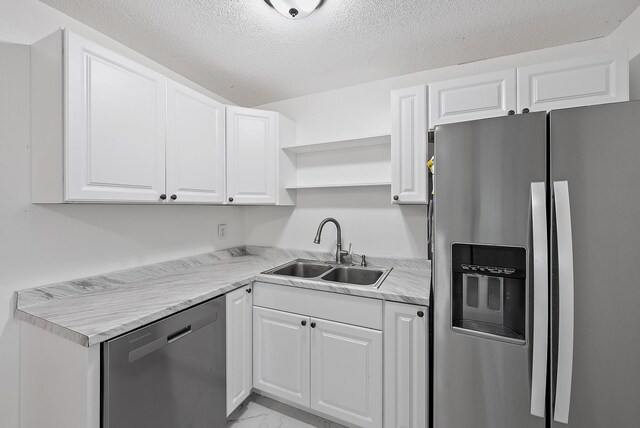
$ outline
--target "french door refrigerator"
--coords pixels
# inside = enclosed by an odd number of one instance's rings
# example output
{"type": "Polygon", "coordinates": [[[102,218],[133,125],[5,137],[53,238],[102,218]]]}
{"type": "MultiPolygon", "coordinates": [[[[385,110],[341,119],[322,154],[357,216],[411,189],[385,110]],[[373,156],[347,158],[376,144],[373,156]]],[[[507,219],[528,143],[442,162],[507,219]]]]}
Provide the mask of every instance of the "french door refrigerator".
{"type": "Polygon", "coordinates": [[[435,131],[436,176],[434,218],[434,390],[433,413],[434,428],[567,428],[640,427],[640,249],[640,101],[535,113],[440,126],[435,131]]]}

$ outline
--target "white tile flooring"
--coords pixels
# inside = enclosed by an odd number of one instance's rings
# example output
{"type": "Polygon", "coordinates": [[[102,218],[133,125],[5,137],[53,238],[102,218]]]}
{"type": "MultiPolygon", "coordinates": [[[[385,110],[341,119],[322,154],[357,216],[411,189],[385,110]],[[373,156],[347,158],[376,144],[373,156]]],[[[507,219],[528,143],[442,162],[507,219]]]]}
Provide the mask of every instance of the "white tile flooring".
{"type": "Polygon", "coordinates": [[[229,416],[227,428],[345,428],[344,426],[307,413],[263,396],[253,394],[235,411],[229,416]]]}

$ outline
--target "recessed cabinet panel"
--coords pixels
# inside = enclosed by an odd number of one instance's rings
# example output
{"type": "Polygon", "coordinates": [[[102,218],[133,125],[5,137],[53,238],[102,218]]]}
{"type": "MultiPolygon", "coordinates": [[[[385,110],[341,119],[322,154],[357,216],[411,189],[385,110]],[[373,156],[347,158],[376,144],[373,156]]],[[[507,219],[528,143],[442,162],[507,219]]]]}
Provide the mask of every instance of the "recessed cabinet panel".
{"type": "Polygon", "coordinates": [[[226,295],[226,315],[227,321],[226,325],[227,361],[227,417],[250,395],[253,384],[252,374],[253,370],[253,325],[252,316],[253,312],[251,287],[247,286],[236,290],[226,295]]]}
{"type": "Polygon", "coordinates": [[[427,428],[428,413],[428,341],[428,308],[404,304],[385,302],[385,371],[384,380],[385,390],[385,428],[427,428]]]}
{"type": "Polygon", "coordinates": [[[166,173],[167,195],[176,195],[176,200],[168,199],[171,203],[223,203],[225,194],[225,133],[224,106],[211,98],[170,80],[167,86],[167,169],[166,173]]]}
{"type": "Polygon", "coordinates": [[[430,127],[450,123],[507,115],[509,111],[516,109],[516,73],[515,69],[501,71],[429,84],[429,101],[430,127]]]}
{"type": "Polygon", "coordinates": [[[577,58],[518,68],[518,112],[527,107],[531,111],[546,111],[554,109],[606,103],[628,101],[629,96],[628,64],[626,51],[615,51],[593,56],[577,58]]]}
{"type": "Polygon", "coordinates": [[[401,204],[427,204],[427,172],[426,168],[427,154],[427,85],[422,85],[415,87],[393,91],[391,95],[392,117],[391,150],[392,176],[392,203],[401,204]]]}
{"type": "Polygon", "coordinates": [[[309,406],[309,337],[310,323],[307,317],[269,309],[253,307],[254,333],[254,355],[253,359],[254,387],[261,390],[299,405],[309,406]]]}
{"type": "Polygon", "coordinates": [[[70,201],[84,201],[91,200],[156,202],[164,191],[165,163],[165,109],[166,79],[159,74],[82,38],[74,34],[67,34],[68,71],[67,75],[68,97],[67,113],[66,190],[66,199],[70,201]]]}
{"type": "Polygon", "coordinates": [[[341,419],[361,427],[382,427],[382,332],[329,321],[312,319],[314,327],[311,331],[311,408],[341,419]]]}
{"type": "Polygon", "coordinates": [[[276,126],[276,113],[268,111],[235,107],[227,107],[227,146],[228,190],[229,202],[236,204],[276,204],[277,171],[276,158],[278,148],[276,126]]]}

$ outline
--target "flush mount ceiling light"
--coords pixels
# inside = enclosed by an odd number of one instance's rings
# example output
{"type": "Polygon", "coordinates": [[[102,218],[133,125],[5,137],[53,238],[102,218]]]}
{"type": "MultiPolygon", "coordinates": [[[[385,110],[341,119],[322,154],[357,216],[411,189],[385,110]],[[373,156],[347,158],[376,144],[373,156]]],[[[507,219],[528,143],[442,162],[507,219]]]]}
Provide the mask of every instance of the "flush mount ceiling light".
{"type": "Polygon", "coordinates": [[[298,20],[306,17],[316,10],[323,0],[266,0],[264,1],[272,7],[282,15],[290,19],[298,20]]]}

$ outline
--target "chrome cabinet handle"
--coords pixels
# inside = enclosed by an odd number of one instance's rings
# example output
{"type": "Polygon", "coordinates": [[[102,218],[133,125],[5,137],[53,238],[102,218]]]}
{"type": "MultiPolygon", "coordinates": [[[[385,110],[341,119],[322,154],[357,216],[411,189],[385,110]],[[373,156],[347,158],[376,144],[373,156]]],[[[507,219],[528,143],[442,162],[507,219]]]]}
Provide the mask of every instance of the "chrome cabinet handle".
{"type": "Polygon", "coordinates": [[[531,400],[530,414],[544,419],[545,415],[546,387],[548,338],[548,317],[549,313],[548,302],[548,289],[549,282],[548,267],[546,190],[544,182],[531,183],[532,236],[533,240],[533,345],[531,400]]]}
{"type": "Polygon", "coordinates": [[[569,192],[568,181],[555,181],[554,186],[554,196],[557,232],[558,282],[559,297],[558,308],[559,312],[558,319],[558,355],[556,385],[556,394],[554,420],[561,423],[568,423],[570,404],[573,361],[574,317],[574,278],[572,232],[569,192]]]}

